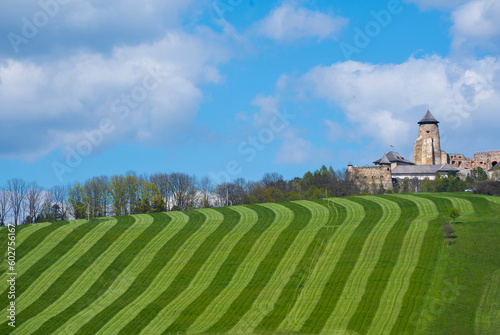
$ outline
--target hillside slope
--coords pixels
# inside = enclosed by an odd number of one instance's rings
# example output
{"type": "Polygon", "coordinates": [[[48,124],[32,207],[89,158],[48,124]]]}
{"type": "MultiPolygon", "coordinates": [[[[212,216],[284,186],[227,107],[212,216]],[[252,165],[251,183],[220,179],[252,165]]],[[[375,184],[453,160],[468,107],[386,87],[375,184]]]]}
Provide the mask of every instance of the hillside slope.
{"type": "MultiPolygon", "coordinates": [[[[494,334],[500,321],[500,198],[460,194],[414,194],[356,197],[175,212],[31,225],[16,228],[16,327],[12,328],[5,322],[0,325],[0,334],[174,334],[178,333],[227,334],[400,334],[407,333],[494,334]],[[455,225],[457,237],[450,247],[445,246],[440,229],[451,207],[458,207],[463,214],[455,225]]],[[[7,278],[6,240],[7,232],[3,226],[0,240],[5,250],[0,268],[1,277],[7,278]]],[[[0,306],[6,315],[8,283],[2,278],[0,282],[0,306]]]]}

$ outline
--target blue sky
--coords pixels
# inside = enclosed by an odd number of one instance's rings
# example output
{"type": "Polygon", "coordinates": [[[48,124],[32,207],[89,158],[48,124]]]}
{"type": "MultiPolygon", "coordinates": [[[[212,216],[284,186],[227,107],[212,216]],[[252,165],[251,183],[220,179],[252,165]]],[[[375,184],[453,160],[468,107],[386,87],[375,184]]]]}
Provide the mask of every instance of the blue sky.
{"type": "Polygon", "coordinates": [[[85,180],[93,176],[120,174],[132,170],[141,173],[182,171],[199,176],[210,175],[218,182],[224,177],[258,180],[266,172],[280,172],[287,178],[299,176],[324,164],[341,170],[350,162],[356,165],[368,164],[393,148],[411,160],[417,124],[428,108],[440,122],[442,150],[471,156],[475,151],[500,149],[498,140],[500,76],[500,4],[497,0],[317,1],[193,1],[159,1],[30,0],[21,2],[3,1],[0,6],[0,186],[13,177],[34,180],[47,187],[85,180]]]}

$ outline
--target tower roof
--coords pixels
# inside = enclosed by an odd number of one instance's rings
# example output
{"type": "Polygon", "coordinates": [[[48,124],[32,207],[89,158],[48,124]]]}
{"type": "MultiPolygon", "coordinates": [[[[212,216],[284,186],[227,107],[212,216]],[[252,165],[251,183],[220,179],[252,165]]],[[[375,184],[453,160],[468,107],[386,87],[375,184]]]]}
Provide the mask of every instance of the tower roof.
{"type": "Polygon", "coordinates": [[[428,109],[427,112],[422,119],[422,120],[419,121],[418,124],[437,124],[439,123],[430,112],[428,109]]]}
{"type": "Polygon", "coordinates": [[[407,160],[398,153],[393,151],[390,151],[390,152],[386,154],[380,159],[374,162],[373,163],[377,165],[381,165],[388,164],[396,163],[406,165],[414,165],[413,163],[407,160]]]}
{"type": "Polygon", "coordinates": [[[385,153],[384,153],[383,157],[378,161],[378,164],[381,165],[391,165],[391,163],[389,159],[385,153]]]}

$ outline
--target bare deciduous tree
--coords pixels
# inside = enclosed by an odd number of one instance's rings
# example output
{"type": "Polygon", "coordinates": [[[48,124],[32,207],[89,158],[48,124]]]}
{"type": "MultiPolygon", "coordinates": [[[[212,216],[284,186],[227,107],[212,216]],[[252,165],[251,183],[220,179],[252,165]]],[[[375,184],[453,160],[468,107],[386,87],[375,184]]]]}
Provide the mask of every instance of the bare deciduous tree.
{"type": "Polygon", "coordinates": [[[201,207],[206,208],[210,207],[212,205],[210,202],[210,197],[211,195],[214,191],[214,185],[212,181],[209,176],[205,176],[201,178],[201,179],[198,187],[200,191],[201,195],[201,207]]]}
{"type": "Polygon", "coordinates": [[[120,175],[112,177],[109,184],[110,192],[112,198],[113,208],[113,213],[118,216],[126,215],[127,211],[127,193],[126,180],[123,175],[120,175]]]}
{"type": "Polygon", "coordinates": [[[168,211],[170,210],[170,205],[169,207],[171,195],[171,188],[169,185],[170,181],[169,180],[169,175],[166,173],[157,173],[150,176],[150,182],[156,185],[163,199],[165,209],[163,210],[168,211]]]}
{"type": "Polygon", "coordinates": [[[28,214],[26,218],[26,223],[35,223],[42,207],[43,203],[43,189],[35,182],[33,182],[28,185],[28,189],[26,194],[26,198],[28,214]]]}
{"type": "Polygon", "coordinates": [[[37,222],[53,221],[57,221],[59,217],[59,212],[58,205],[54,203],[54,195],[52,191],[51,190],[47,190],[43,192],[43,197],[42,204],[39,216],[40,221],[37,222]]]}
{"type": "Polygon", "coordinates": [[[272,173],[265,173],[261,180],[261,181],[264,186],[264,188],[275,187],[284,192],[286,191],[286,184],[282,175],[278,173],[274,172],[272,173]]]}
{"type": "Polygon", "coordinates": [[[180,210],[185,210],[194,207],[195,198],[196,194],[196,178],[187,174],[183,173],[172,173],[170,176],[170,184],[172,195],[173,202],[175,209],[180,210]]]}
{"type": "Polygon", "coordinates": [[[108,177],[104,176],[99,177],[94,177],[85,183],[85,193],[88,200],[89,206],[90,216],[95,218],[96,217],[103,217],[107,216],[107,213],[110,194],[109,195],[108,177]]]}
{"type": "Polygon", "coordinates": [[[0,190],[0,226],[4,226],[6,222],[7,216],[9,213],[11,208],[8,194],[7,190],[3,187],[1,187],[0,190]]]}
{"type": "Polygon", "coordinates": [[[51,189],[51,193],[53,194],[53,201],[55,206],[57,206],[58,212],[59,217],[55,219],[58,220],[67,220],[68,218],[68,206],[67,202],[68,192],[68,187],[62,186],[56,186],[51,189]]]}
{"type": "Polygon", "coordinates": [[[20,224],[21,220],[20,220],[22,212],[25,211],[23,207],[25,203],[26,195],[28,189],[28,185],[24,180],[15,178],[17,179],[12,179],[7,182],[7,189],[9,197],[10,206],[12,210],[14,217],[14,225],[20,224]]]}

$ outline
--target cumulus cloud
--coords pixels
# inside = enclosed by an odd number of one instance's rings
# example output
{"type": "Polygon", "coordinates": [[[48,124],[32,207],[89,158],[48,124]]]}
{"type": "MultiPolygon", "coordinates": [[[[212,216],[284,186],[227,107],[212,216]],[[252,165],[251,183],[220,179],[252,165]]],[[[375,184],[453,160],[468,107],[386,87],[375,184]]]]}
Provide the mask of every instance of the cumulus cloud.
{"type": "Polygon", "coordinates": [[[300,79],[301,84],[314,97],[326,100],[339,107],[344,111],[346,118],[355,128],[359,136],[369,136],[382,147],[394,144],[410,147],[416,137],[416,123],[429,107],[441,124],[442,131],[446,132],[445,141],[448,145],[475,150],[485,148],[488,143],[477,144],[471,136],[478,133],[495,138],[497,131],[493,125],[500,123],[500,116],[495,105],[499,103],[500,83],[500,59],[491,57],[474,62],[465,66],[437,56],[423,59],[411,59],[401,64],[375,65],[350,61],[336,64],[327,67],[321,66],[312,69],[300,79]]]}
{"type": "Polygon", "coordinates": [[[339,31],[348,23],[348,20],[339,16],[330,15],[300,7],[294,2],[284,2],[281,6],[276,8],[265,18],[255,24],[254,31],[261,35],[273,40],[281,42],[289,42],[305,38],[331,39],[335,37],[339,31]]]}
{"type": "Polygon", "coordinates": [[[407,2],[414,3],[424,10],[435,9],[439,9],[450,13],[452,22],[451,33],[453,39],[452,48],[455,53],[462,54],[467,54],[472,52],[476,47],[480,47],[482,50],[498,52],[498,44],[500,41],[500,22],[497,17],[500,17],[500,2],[496,0],[440,0],[436,1],[432,0],[407,0],[407,2]]]}
{"type": "Polygon", "coordinates": [[[24,1],[3,1],[0,6],[0,35],[5,36],[16,34],[18,38],[0,39],[0,54],[12,56],[50,53],[54,49],[64,47],[64,49],[85,47],[86,49],[110,52],[117,43],[124,45],[135,45],[160,39],[171,29],[177,28],[185,21],[191,18],[185,14],[189,12],[194,18],[208,5],[208,1],[180,0],[163,1],[159,0],[148,0],[139,2],[129,0],[121,1],[73,0],[69,1],[53,0],[28,0],[24,1]],[[19,37],[26,39],[19,43],[19,37]]]}
{"type": "Polygon", "coordinates": [[[259,108],[259,112],[253,115],[254,120],[253,120],[255,127],[261,127],[269,124],[269,120],[274,117],[275,117],[276,113],[280,110],[281,106],[280,98],[277,96],[267,96],[259,94],[251,101],[251,105],[259,108]]]}
{"type": "Polygon", "coordinates": [[[300,138],[290,140],[286,140],[281,146],[277,153],[276,152],[275,162],[279,164],[300,164],[309,161],[313,158],[313,146],[311,142],[300,138]]]}
{"type": "Polygon", "coordinates": [[[288,136],[283,142],[275,155],[275,164],[290,164],[299,165],[307,163],[314,163],[327,161],[331,161],[333,157],[331,150],[315,147],[310,141],[300,137],[288,136]]]}
{"type": "Polygon", "coordinates": [[[330,120],[324,120],[323,124],[325,129],[326,135],[329,142],[333,144],[337,142],[344,134],[343,127],[338,123],[334,122],[330,120]]]}
{"type": "Polygon", "coordinates": [[[101,120],[111,119],[116,126],[114,131],[106,136],[101,147],[108,146],[121,141],[141,141],[147,144],[167,144],[193,120],[203,99],[203,94],[199,86],[206,83],[216,84],[222,80],[216,65],[226,60],[230,52],[217,35],[206,32],[195,35],[173,31],[157,42],[131,46],[115,47],[110,57],[98,53],[82,51],[63,60],[46,60],[35,63],[28,60],[9,60],[0,66],[0,101],[3,107],[0,126],[0,141],[11,144],[0,147],[0,156],[33,159],[68,145],[73,145],[85,137],[84,132],[99,128],[101,120]]]}
{"type": "Polygon", "coordinates": [[[465,47],[483,46],[492,49],[498,50],[497,43],[500,39],[500,22],[498,19],[500,16],[500,2],[496,0],[477,0],[466,3],[455,10],[452,14],[453,25],[451,29],[454,38],[453,47],[457,49],[465,47]]]}

